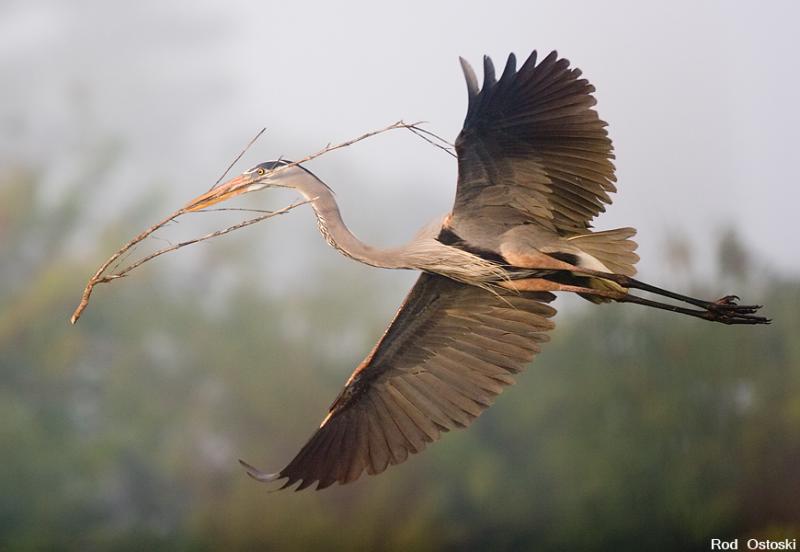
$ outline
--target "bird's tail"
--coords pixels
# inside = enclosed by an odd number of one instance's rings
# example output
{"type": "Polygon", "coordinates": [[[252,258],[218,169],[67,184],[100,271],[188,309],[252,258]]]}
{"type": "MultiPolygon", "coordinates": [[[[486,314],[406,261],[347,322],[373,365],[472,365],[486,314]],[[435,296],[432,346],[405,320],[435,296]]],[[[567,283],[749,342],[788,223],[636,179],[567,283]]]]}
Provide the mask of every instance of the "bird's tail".
{"type": "MultiPolygon", "coordinates": [[[[630,239],[636,234],[636,229],[627,227],[606,231],[596,232],[573,236],[568,239],[572,245],[588,255],[596,259],[610,272],[629,276],[636,275],[635,263],[639,261],[639,256],[634,252],[637,247],[636,242],[630,239]]],[[[589,277],[586,286],[596,289],[614,291],[627,291],[616,282],[601,278],[589,277]]],[[[581,295],[592,302],[604,302],[608,299],[590,295],[581,295]]]]}
{"type": "Polygon", "coordinates": [[[570,244],[598,260],[611,272],[628,276],[632,276],[636,274],[635,264],[639,261],[639,257],[635,252],[638,243],[630,239],[637,233],[634,228],[627,227],[607,231],[595,232],[573,236],[567,238],[570,244]]]}

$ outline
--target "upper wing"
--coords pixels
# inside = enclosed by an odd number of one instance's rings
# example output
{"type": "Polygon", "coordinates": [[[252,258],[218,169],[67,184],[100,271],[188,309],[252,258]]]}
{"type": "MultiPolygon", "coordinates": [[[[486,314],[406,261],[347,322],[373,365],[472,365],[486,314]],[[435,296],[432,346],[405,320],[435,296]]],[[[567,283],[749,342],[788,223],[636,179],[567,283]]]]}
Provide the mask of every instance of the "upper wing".
{"type": "Polygon", "coordinates": [[[469,101],[466,119],[456,142],[458,156],[459,178],[451,225],[459,236],[469,242],[491,248],[497,244],[491,242],[513,226],[534,222],[562,235],[582,233],[611,200],[608,193],[616,191],[611,140],[607,136],[606,125],[592,108],[596,101],[591,94],[594,90],[578,69],[570,69],[568,60],[558,58],[554,51],[537,65],[535,50],[517,72],[515,55],[511,54],[499,82],[495,80],[495,72],[490,58],[484,56],[484,82],[480,92],[473,69],[462,59],[462,67],[467,81],[469,101]]]}
{"type": "Polygon", "coordinates": [[[266,474],[246,464],[250,475],[262,481],[287,479],[282,489],[300,481],[297,491],[318,481],[317,490],[337,482],[342,484],[354,481],[366,470],[369,474],[381,473],[391,464],[401,463],[412,453],[421,451],[444,431],[466,426],[488,406],[505,385],[515,383],[511,375],[522,370],[539,350],[539,344],[549,338],[544,333],[555,325],[548,319],[556,313],[547,303],[555,297],[549,293],[516,293],[499,290],[497,295],[483,289],[458,283],[442,276],[423,273],[420,277],[381,340],[354,372],[317,431],[286,468],[275,474],[266,474]]]}

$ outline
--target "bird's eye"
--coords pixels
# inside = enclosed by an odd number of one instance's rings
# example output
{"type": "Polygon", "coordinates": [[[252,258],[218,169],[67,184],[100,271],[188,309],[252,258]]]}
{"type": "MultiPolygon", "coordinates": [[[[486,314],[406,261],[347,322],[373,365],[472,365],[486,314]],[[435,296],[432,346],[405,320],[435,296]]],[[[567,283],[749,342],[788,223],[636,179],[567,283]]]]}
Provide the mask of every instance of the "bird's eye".
{"type": "Polygon", "coordinates": [[[266,172],[264,168],[258,168],[256,172],[258,176],[263,176],[265,173],[266,172]]]}

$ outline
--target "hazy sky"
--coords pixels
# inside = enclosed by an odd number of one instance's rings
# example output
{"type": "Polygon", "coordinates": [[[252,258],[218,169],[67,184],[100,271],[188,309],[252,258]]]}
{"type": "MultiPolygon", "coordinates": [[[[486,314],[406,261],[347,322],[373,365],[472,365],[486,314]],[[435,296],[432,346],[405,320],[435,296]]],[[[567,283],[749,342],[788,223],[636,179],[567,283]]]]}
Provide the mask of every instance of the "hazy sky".
{"type": "MultiPolygon", "coordinates": [[[[800,256],[791,244],[800,196],[793,162],[799,146],[797,2],[398,2],[388,6],[375,2],[201,2],[5,1],[0,6],[0,163],[39,163],[55,191],[80,172],[87,159],[110,137],[123,146],[112,174],[91,185],[108,219],[121,199],[140,197],[155,186],[168,190],[154,220],[209,186],[249,138],[263,125],[270,129],[238,169],[277,156],[300,157],[332,141],[340,141],[399,119],[430,121],[430,129],[454,140],[465,113],[466,93],[456,56],[465,56],[480,71],[480,56],[489,53],[499,66],[511,50],[523,59],[531,50],[559,50],[596,85],[600,116],[607,121],[616,150],[620,194],[596,227],[637,226],[644,271],[657,269],[666,233],[675,229],[690,237],[699,251],[706,251],[723,223],[734,223],[747,244],[772,265],[798,273],[800,256]]],[[[450,209],[457,171],[453,159],[406,134],[377,139],[314,163],[312,168],[336,190],[343,212],[357,234],[380,243],[399,243],[427,220],[450,209]]],[[[293,213],[280,227],[282,244],[305,243],[315,230],[308,213],[293,213]]],[[[332,254],[320,239],[297,253],[298,258],[332,254]]]]}

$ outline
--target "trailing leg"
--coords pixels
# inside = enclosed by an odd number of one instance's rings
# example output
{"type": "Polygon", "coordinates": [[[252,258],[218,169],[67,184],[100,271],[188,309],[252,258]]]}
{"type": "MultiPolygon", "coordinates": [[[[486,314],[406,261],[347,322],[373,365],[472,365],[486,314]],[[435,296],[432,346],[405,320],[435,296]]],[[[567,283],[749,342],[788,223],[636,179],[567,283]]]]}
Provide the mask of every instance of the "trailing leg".
{"type": "MultiPolygon", "coordinates": [[[[759,305],[738,305],[739,297],[735,295],[727,295],[715,301],[708,301],[684,295],[657,287],[625,275],[597,271],[581,268],[577,268],[575,272],[611,281],[627,289],[637,289],[690,304],[708,311],[740,315],[753,315],[763,306],[759,305]]],[[[763,317],[755,317],[761,320],[768,321],[763,317]]]]}
{"type": "MultiPolygon", "coordinates": [[[[753,314],[760,307],[754,306],[742,306],[736,305],[730,296],[713,303],[693,299],[702,310],[686,308],[678,305],[653,301],[630,294],[627,290],[619,291],[608,289],[598,289],[561,283],[542,278],[529,278],[504,282],[500,286],[518,291],[560,291],[576,293],[583,295],[606,298],[621,303],[632,303],[726,324],[770,324],[770,319],[753,314]]],[[[604,273],[603,278],[611,280],[626,288],[625,283],[606,277],[604,273]]],[[[678,299],[683,296],[671,297],[676,293],[666,296],[678,299]]],[[[624,277],[635,282],[632,278],[624,277]]],[[[658,289],[652,286],[647,288],[658,289]]]]}

